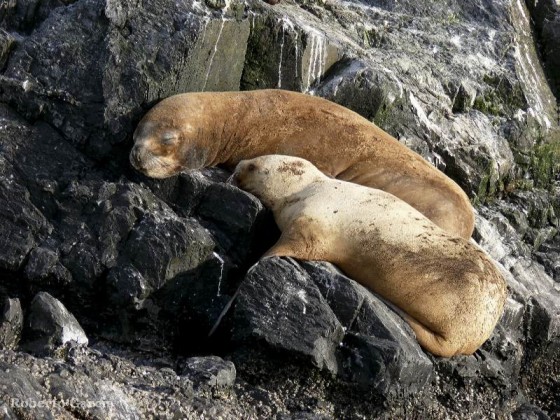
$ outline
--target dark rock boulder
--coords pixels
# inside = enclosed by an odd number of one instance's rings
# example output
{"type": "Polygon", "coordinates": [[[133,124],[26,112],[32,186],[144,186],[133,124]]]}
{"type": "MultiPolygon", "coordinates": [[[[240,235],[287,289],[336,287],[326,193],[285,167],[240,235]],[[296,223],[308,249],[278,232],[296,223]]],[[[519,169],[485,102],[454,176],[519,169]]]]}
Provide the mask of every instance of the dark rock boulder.
{"type": "Polygon", "coordinates": [[[317,287],[311,280],[308,274],[291,259],[268,258],[260,261],[249,270],[237,293],[234,314],[234,327],[233,336],[235,340],[244,342],[251,346],[253,341],[262,342],[277,350],[284,350],[309,360],[319,367],[336,373],[338,369],[336,351],[344,335],[343,328],[317,287]]]}
{"type": "Polygon", "coordinates": [[[364,290],[365,298],[355,321],[343,342],[341,352],[341,362],[349,379],[367,386],[373,386],[381,395],[386,395],[397,390],[405,394],[414,393],[420,390],[430,381],[432,373],[432,363],[419,346],[411,329],[402,318],[391,310],[377,297],[364,290]]]}
{"type": "MultiPolygon", "coordinates": [[[[216,337],[213,333],[213,327],[219,324],[221,313],[227,308],[238,282],[231,265],[226,258],[214,253],[210,258],[196,268],[181,274],[172,279],[162,288],[152,296],[152,301],[156,307],[160,308],[159,319],[168,325],[167,331],[175,349],[190,354],[207,351],[218,344],[214,342],[216,337]]],[[[221,338],[218,333],[218,343],[221,338]]],[[[225,345],[222,340],[221,345],[225,345]]]]}
{"type": "Polygon", "coordinates": [[[19,299],[15,299],[5,298],[3,303],[2,310],[0,317],[0,349],[12,349],[16,347],[20,340],[23,327],[23,313],[19,299]]]}
{"type": "Polygon", "coordinates": [[[12,170],[7,170],[8,163],[0,156],[0,171],[5,171],[0,181],[0,216],[3,220],[2,225],[3,233],[0,239],[0,270],[9,271],[16,271],[20,269],[27,256],[53,228],[41,212],[33,205],[28,189],[17,183],[13,178],[12,170]]]}
{"type": "Polygon", "coordinates": [[[402,393],[414,393],[421,389],[430,381],[432,373],[432,363],[420,348],[409,325],[381,299],[357,283],[342,274],[330,264],[320,263],[304,263],[303,266],[317,285],[346,332],[338,352],[342,376],[350,381],[374,388],[383,396],[398,390],[402,393]]]}
{"type": "Polygon", "coordinates": [[[32,21],[36,25],[28,41],[14,49],[3,77],[4,83],[0,96],[28,117],[45,119],[64,134],[72,143],[86,149],[89,155],[95,157],[107,157],[133,130],[133,124],[150,104],[177,91],[202,90],[233,90],[239,87],[249,28],[248,21],[206,19],[204,11],[197,10],[197,4],[181,4],[168,0],[146,3],[141,7],[135,2],[122,6],[120,2],[88,0],[46,10],[43,22],[32,21]],[[88,42],[58,43],[59,33],[73,33],[76,39],[87,39],[88,42]],[[72,78],[64,77],[67,67],[72,68],[72,78]],[[161,49],[169,45],[175,46],[164,53],[161,49]]]}
{"type": "Polygon", "coordinates": [[[543,56],[544,67],[552,83],[557,98],[560,98],[560,63],[560,49],[559,45],[560,37],[560,7],[556,1],[552,0],[537,1],[535,0],[526,0],[533,21],[541,42],[541,52],[543,56]]]}
{"type": "Polygon", "coordinates": [[[345,330],[346,331],[352,328],[366,298],[370,293],[367,291],[356,282],[348,278],[333,265],[329,263],[309,262],[303,262],[301,265],[311,277],[331,309],[345,330]]]}
{"type": "Polygon", "coordinates": [[[118,305],[123,306],[141,307],[143,302],[152,292],[161,288],[169,280],[179,274],[197,266],[206,259],[213,248],[214,244],[210,236],[199,223],[194,220],[179,219],[171,214],[167,215],[148,214],[139,221],[128,237],[115,267],[109,272],[107,280],[108,284],[111,289],[111,300],[118,305]]]}
{"type": "Polygon", "coordinates": [[[71,343],[79,345],[88,345],[88,339],[79,323],[75,318],[64,306],[61,302],[45,292],[40,292],[34,298],[30,304],[24,336],[25,340],[22,346],[29,351],[39,354],[54,354],[64,346],[71,343]]]}
{"type": "Polygon", "coordinates": [[[263,259],[251,269],[238,290],[235,303],[233,327],[233,337],[238,340],[263,342],[277,351],[289,352],[310,359],[318,366],[339,374],[344,379],[360,384],[385,396],[398,391],[412,393],[421,389],[430,381],[432,373],[432,363],[421,350],[407,324],[383,302],[364,288],[326,264],[304,263],[305,271],[291,259],[263,259]]]}

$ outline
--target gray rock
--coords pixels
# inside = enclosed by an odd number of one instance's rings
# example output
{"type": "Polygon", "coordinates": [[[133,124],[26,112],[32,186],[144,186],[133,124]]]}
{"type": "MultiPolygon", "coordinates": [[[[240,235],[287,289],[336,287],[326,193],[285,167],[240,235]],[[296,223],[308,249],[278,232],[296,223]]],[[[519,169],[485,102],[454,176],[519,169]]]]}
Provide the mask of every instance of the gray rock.
{"type": "Polygon", "coordinates": [[[45,381],[48,385],[48,390],[53,400],[58,400],[59,404],[77,416],[88,418],[111,418],[124,420],[129,419],[141,419],[142,417],[132,399],[126,396],[120,386],[110,380],[92,377],[80,372],[71,371],[59,366],[58,372],[50,374],[45,381]]]}
{"type": "Polygon", "coordinates": [[[45,237],[47,232],[52,229],[42,213],[31,202],[29,191],[14,180],[12,175],[12,179],[1,176],[0,181],[0,216],[2,220],[2,234],[0,240],[0,268],[5,270],[16,271],[21,267],[30,251],[45,237]]]}
{"type": "Polygon", "coordinates": [[[423,352],[418,344],[412,331],[406,322],[377,297],[364,290],[365,298],[358,314],[350,330],[345,337],[341,351],[342,359],[346,374],[350,379],[363,385],[372,386],[382,395],[387,395],[398,390],[407,394],[419,391],[430,381],[433,371],[432,363],[423,352]]]}
{"type": "Polygon", "coordinates": [[[194,214],[206,222],[224,251],[237,266],[250,259],[259,256],[267,248],[273,245],[275,238],[279,233],[272,219],[271,213],[263,207],[260,201],[253,196],[229,184],[212,182],[200,196],[200,202],[194,210],[194,214]],[[266,238],[259,234],[263,231],[269,231],[270,235],[266,238]]]}
{"type": "Polygon", "coordinates": [[[144,300],[153,292],[164,286],[167,281],[182,273],[194,268],[207,259],[214,246],[214,242],[207,231],[196,220],[187,220],[179,218],[172,213],[152,213],[146,215],[131,232],[124,246],[116,265],[108,275],[108,284],[110,288],[110,297],[112,301],[122,306],[141,307],[144,300]]]}
{"type": "Polygon", "coordinates": [[[160,318],[166,319],[169,325],[168,329],[174,338],[173,345],[177,350],[190,353],[205,352],[209,351],[215,343],[213,341],[223,330],[227,331],[227,324],[222,325],[220,316],[229,303],[237,285],[237,279],[227,257],[214,253],[210,258],[195,269],[177,276],[169,282],[161,289],[153,295],[153,301],[161,309],[160,318]],[[221,327],[218,334],[214,334],[213,328],[215,325],[221,327]]]}
{"type": "Polygon", "coordinates": [[[0,349],[11,349],[16,347],[20,340],[23,327],[23,313],[19,299],[15,299],[5,298],[3,304],[2,312],[0,318],[0,349]]]}
{"type": "Polygon", "coordinates": [[[412,331],[401,317],[392,311],[382,300],[360,285],[342,274],[333,265],[322,263],[306,263],[302,265],[308,272],[342,325],[345,329],[346,334],[339,350],[339,365],[341,365],[341,376],[351,381],[376,390],[379,394],[387,395],[398,390],[405,393],[416,392],[424,387],[432,377],[432,364],[420,348],[412,331]]]}
{"type": "Polygon", "coordinates": [[[0,68],[3,68],[9,56],[10,51],[13,47],[15,39],[7,32],[3,29],[0,29],[0,68]]]}
{"type": "Polygon", "coordinates": [[[64,286],[70,284],[72,280],[72,276],[70,272],[60,261],[59,256],[56,251],[48,248],[39,246],[30,253],[28,262],[25,267],[24,273],[27,279],[38,286],[46,286],[53,283],[59,286],[64,286]]]}
{"type": "Polygon", "coordinates": [[[538,407],[531,404],[523,404],[516,410],[512,414],[512,418],[515,420],[547,420],[551,418],[538,407]]]}
{"type": "Polygon", "coordinates": [[[536,296],[531,299],[527,313],[529,319],[528,326],[528,337],[536,341],[534,343],[552,341],[556,339],[560,339],[560,308],[557,304],[556,295],[552,296],[542,294],[536,296]]]}
{"type": "Polygon", "coordinates": [[[0,407],[0,412],[4,411],[7,415],[7,419],[26,418],[32,418],[53,419],[57,418],[66,419],[70,419],[69,415],[57,409],[56,405],[48,396],[44,391],[37,380],[29,373],[17,366],[1,361],[0,362],[0,398],[3,403],[0,407]]]}
{"type": "Polygon", "coordinates": [[[476,89],[467,82],[461,82],[452,99],[453,103],[452,110],[454,112],[463,112],[467,111],[473,107],[477,94],[476,89]]]}
{"type": "Polygon", "coordinates": [[[342,326],[315,284],[311,280],[309,275],[290,259],[268,258],[260,261],[250,269],[238,291],[234,311],[234,338],[251,346],[251,342],[262,342],[276,350],[287,351],[311,361],[319,367],[335,372],[337,371],[336,351],[344,335],[342,326]]]}
{"type": "Polygon", "coordinates": [[[289,260],[265,259],[253,267],[239,289],[235,306],[234,337],[251,337],[262,340],[277,349],[313,357],[315,363],[339,374],[344,378],[372,389],[385,396],[395,392],[415,392],[421,389],[431,380],[432,364],[420,348],[407,324],[380,300],[354,281],[347,278],[328,264],[304,263],[307,274],[289,260]],[[337,333],[336,338],[332,337],[333,327],[321,319],[330,319],[332,313],[347,333],[342,340],[342,332],[337,333]],[[336,364],[330,360],[333,350],[337,358],[336,364]],[[301,305],[304,316],[297,316],[301,305]],[[314,308],[313,312],[308,313],[308,307],[314,308]],[[267,272],[266,279],[260,272],[267,272]],[[276,284],[281,278],[282,284],[276,284]],[[320,307],[323,313],[317,312],[320,307]]]}
{"type": "Polygon", "coordinates": [[[60,348],[68,343],[73,343],[79,345],[88,345],[88,339],[79,323],[76,319],[65,307],[61,302],[45,292],[40,292],[35,296],[30,305],[27,319],[26,328],[24,332],[25,338],[25,342],[22,344],[24,348],[38,354],[55,354],[60,348]]]}
{"type": "Polygon", "coordinates": [[[345,330],[349,330],[353,325],[366,297],[369,293],[357,283],[344,275],[333,265],[328,263],[309,262],[305,262],[301,265],[309,274],[337,318],[345,330]]]}
{"type": "Polygon", "coordinates": [[[534,23],[541,42],[540,49],[543,55],[544,67],[547,74],[551,80],[558,99],[560,92],[560,74],[558,70],[560,62],[558,57],[560,51],[558,45],[560,38],[560,7],[555,0],[545,0],[543,1],[529,0],[526,2],[531,14],[531,17],[534,23]]]}
{"type": "Polygon", "coordinates": [[[230,388],[234,385],[236,377],[236,372],[235,365],[230,361],[226,361],[217,356],[207,356],[203,357],[192,357],[187,359],[183,362],[180,374],[188,377],[196,387],[203,388],[230,388]]]}
{"type": "MultiPolygon", "coordinates": [[[[101,2],[90,0],[54,9],[29,37],[36,40],[24,43],[14,50],[10,63],[5,72],[7,89],[2,96],[12,98],[21,112],[27,115],[42,114],[74,144],[86,147],[90,155],[108,157],[116,143],[121,142],[134,130],[131,118],[137,119],[143,112],[142,106],[179,91],[200,90],[236,90],[239,86],[249,31],[249,20],[223,19],[205,19],[210,9],[197,10],[198,4],[178,3],[168,0],[155,1],[136,8],[134,2],[122,7],[118,2],[101,2]],[[89,38],[88,43],[65,44],[58,42],[58,34],[66,32],[89,38]],[[26,57],[34,56],[37,66],[30,67],[26,57]],[[73,78],[63,77],[68,67],[72,68],[73,78]],[[159,52],[163,46],[174,45],[165,53],[159,52]],[[60,97],[61,101],[51,101],[49,97],[60,97]]],[[[232,10],[224,17],[231,17],[237,10],[232,10]]]]}

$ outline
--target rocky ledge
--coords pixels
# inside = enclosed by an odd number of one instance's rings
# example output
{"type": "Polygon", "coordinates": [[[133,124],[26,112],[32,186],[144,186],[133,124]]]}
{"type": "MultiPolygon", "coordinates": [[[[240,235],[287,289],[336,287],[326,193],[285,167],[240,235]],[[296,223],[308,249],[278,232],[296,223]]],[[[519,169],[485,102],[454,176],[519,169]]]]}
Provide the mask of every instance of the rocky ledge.
{"type": "Polygon", "coordinates": [[[560,140],[555,95],[555,26],[560,16],[555,2],[487,1],[284,1],[272,6],[259,1],[68,0],[15,0],[0,4],[0,374],[0,411],[5,418],[256,418],[303,419],[342,418],[543,418],[560,416],[560,140]],[[146,110],[160,99],[179,92],[251,89],[277,87],[323,96],[361,113],[430,161],[465,188],[478,212],[474,239],[492,256],[508,280],[509,294],[505,312],[490,340],[472,356],[441,359],[422,352],[406,323],[383,301],[326,263],[260,257],[279,235],[270,213],[254,197],[224,182],[229,174],[217,167],[158,181],[136,174],[127,163],[133,129],[146,110]]]}

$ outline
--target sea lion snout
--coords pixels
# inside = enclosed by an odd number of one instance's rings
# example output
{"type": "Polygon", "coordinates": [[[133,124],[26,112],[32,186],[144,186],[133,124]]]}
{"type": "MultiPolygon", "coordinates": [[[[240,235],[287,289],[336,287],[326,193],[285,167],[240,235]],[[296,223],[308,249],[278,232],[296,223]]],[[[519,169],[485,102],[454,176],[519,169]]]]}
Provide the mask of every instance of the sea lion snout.
{"type": "Polygon", "coordinates": [[[141,171],[143,170],[142,166],[141,153],[140,149],[136,144],[132,149],[129,155],[129,159],[132,166],[137,170],[141,171]]]}
{"type": "Polygon", "coordinates": [[[243,188],[244,181],[248,172],[254,172],[256,169],[256,165],[253,163],[249,163],[245,160],[242,160],[236,167],[233,174],[227,181],[236,187],[243,188]]]}

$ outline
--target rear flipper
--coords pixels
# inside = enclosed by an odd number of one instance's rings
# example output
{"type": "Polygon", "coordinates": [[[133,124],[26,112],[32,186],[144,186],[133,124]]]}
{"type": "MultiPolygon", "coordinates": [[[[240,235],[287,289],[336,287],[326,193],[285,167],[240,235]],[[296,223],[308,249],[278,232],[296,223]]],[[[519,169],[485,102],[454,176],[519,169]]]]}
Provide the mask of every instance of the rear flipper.
{"type": "Polygon", "coordinates": [[[446,357],[450,357],[461,354],[472,354],[472,352],[465,351],[463,345],[447,338],[432,331],[405,313],[401,311],[401,314],[411,327],[416,335],[417,340],[424,349],[437,356],[446,357]]]}

